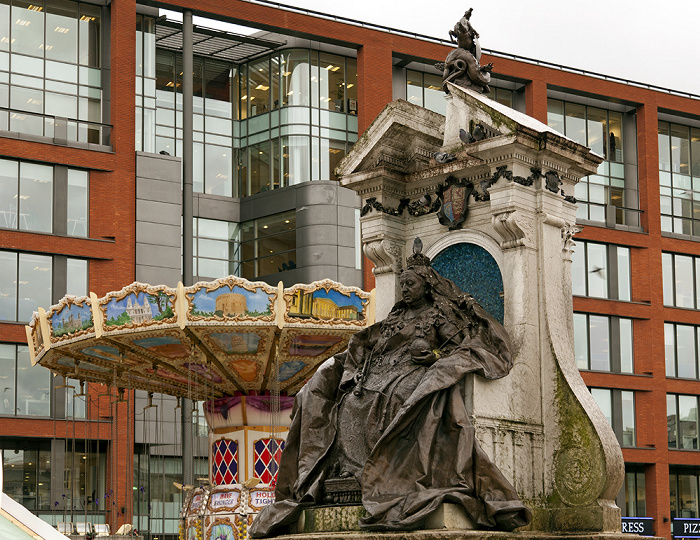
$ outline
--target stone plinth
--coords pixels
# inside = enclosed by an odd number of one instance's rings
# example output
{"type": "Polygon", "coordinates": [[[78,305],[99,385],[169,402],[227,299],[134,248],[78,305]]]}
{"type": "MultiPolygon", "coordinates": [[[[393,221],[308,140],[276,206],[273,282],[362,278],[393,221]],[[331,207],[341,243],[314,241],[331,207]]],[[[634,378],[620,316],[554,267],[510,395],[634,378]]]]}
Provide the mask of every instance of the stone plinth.
{"type": "MultiPolygon", "coordinates": [[[[327,532],[313,533],[304,533],[276,536],[275,540],[512,540],[516,539],[521,540],[633,540],[640,537],[636,535],[617,533],[588,533],[559,535],[554,534],[527,532],[501,532],[450,530],[424,530],[420,531],[380,532],[345,532],[331,533],[327,532]]],[[[650,536],[650,540],[662,540],[664,539],[650,536]]]]}
{"type": "MultiPolygon", "coordinates": [[[[367,514],[365,508],[359,506],[328,506],[311,508],[304,511],[297,524],[297,529],[300,534],[329,533],[346,533],[355,532],[359,533],[360,529],[358,521],[367,514]]],[[[462,507],[451,503],[442,503],[430,517],[425,524],[424,529],[429,530],[470,530],[476,528],[462,507]]]]}

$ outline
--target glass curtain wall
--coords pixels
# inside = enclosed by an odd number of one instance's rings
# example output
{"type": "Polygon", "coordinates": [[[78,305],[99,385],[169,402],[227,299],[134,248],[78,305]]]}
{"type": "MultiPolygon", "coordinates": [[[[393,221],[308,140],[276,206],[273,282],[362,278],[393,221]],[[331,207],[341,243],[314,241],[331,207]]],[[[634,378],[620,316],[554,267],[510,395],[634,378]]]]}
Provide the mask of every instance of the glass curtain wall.
{"type": "Polygon", "coordinates": [[[638,225],[638,213],[624,211],[637,208],[638,202],[632,194],[637,192],[626,189],[623,147],[623,115],[619,112],[548,98],[548,125],[552,128],[579,143],[590,147],[592,151],[606,158],[599,167],[597,174],[582,178],[576,186],[575,195],[579,202],[577,214],[578,219],[602,222],[609,221],[606,214],[607,206],[615,207],[614,224],[638,225]]]}
{"type": "MultiPolygon", "coordinates": [[[[239,65],[215,59],[194,57],[194,192],[225,196],[244,197],[305,181],[338,179],[333,172],[351,144],[357,140],[357,59],[302,49],[291,49],[261,57],[239,65]]],[[[182,53],[155,48],[155,19],[138,15],[136,23],[137,59],[136,150],[182,156],[182,53]]]]}
{"type": "Polygon", "coordinates": [[[101,56],[101,7],[67,0],[0,0],[0,129],[42,136],[67,138],[68,140],[101,144],[108,144],[108,133],[102,133],[102,97],[100,60],[101,56]]]}
{"type": "Polygon", "coordinates": [[[661,225],[662,231],[691,235],[700,235],[700,221],[697,216],[700,211],[700,128],[659,121],[658,135],[659,145],[659,173],[661,213],[661,225]]]}

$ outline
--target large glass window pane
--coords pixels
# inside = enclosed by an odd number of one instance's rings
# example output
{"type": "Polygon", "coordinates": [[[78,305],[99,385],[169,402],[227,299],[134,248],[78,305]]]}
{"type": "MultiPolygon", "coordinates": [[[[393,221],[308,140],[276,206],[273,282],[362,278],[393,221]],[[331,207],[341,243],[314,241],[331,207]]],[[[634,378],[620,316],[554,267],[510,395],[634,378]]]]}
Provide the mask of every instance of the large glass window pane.
{"type": "Polygon", "coordinates": [[[26,54],[36,56],[44,56],[44,14],[42,11],[43,7],[37,5],[31,1],[25,0],[14,0],[12,8],[12,31],[11,49],[13,53],[26,54]]]}
{"type": "Polygon", "coordinates": [[[694,327],[685,325],[676,325],[676,343],[677,365],[677,376],[684,378],[697,378],[697,369],[695,335],[694,327]]]}
{"type": "Polygon", "coordinates": [[[659,154],[659,169],[665,171],[671,171],[670,138],[670,131],[669,124],[664,122],[659,122],[658,146],[659,154]]]}
{"type": "Polygon", "coordinates": [[[612,426],[612,404],[611,391],[608,389],[592,388],[591,393],[594,399],[604,415],[609,424],[612,426]]]}
{"type": "Polygon", "coordinates": [[[53,168],[49,166],[27,163],[20,163],[20,199],[18,220],[19,229],[46,232],[52,232],[53,186],[53,168]]]}
{"type": "Polygon", "coordinates": [[[584,296],[586,295],[586,267],[585,244],[579,242],[572,253],[572,291],[573,295],[584,296]]]}
{"type": "MultiPolygon", "coordinates": [[[[101,49],[100,44],[101,12],[99,6],[84,4],[80,4],[79,33],[79,64],[91,67],[100,67],[101,49]]],[[[146,61],[155,49],[155,31],[153,28],[150,33],[144,33],[144,75],[149,76],[153,76],[151,69],[152,62],[146,61]]]]}
{"type": "Polygon", "coordinates": [[[687,449],[698,449],[697,440],[697,396],[678,395],[678,427],[679,431],[678,436],[680,448],[687,449]]]}
{"type": "Polygon", "coordinates": [[[696,518],[698,515],[698,479],[695,475],[687,474],[682,474],[678,476],[678,489],[679,517],[684,518],[696,518]]]}
{"type": "Polygon", "coordinates": [[[633,362],[633,327],[631,319],[619,319],[620,341],[620,368],[622,373],[633,373],[634,369],[633,362]]]}
{"type": "Polygon", "coordinates": [[[71,63],[77,63],[78,41],[78,3],[67,0],[46,0],[46,58],[71,63]]]}
{"type": "Polygon", "coordinates": [[[677,436],[678,428],[677,423],[678,419],[677,414],[677,410],[676,395],[672,394],[667,394],[667,421],[668,443],[669,448],[678,448],[678,440],[677,436]]]}
{"type": "Polygon", "coordinates": [[[662,253],[663,295],[663,301],[664,305],[673,306],[674,302],[673,283],[674,285],[673,259],[673,255],[669,253],[662,253]]]}
{"type": "Polygon", "coordinates": [[[693,308],[695,299],[694,284],[693,257],[678,255],[674,255],[675,269],[675,305],[678,307],[684,307],[693,308]]]}
{"type": "Polygon", "coordinates": [[[262,60],[249,65],[249,81],[248,94],[249,116],[254,116],[266,113],[270,111],[270,84],[269,57],[267,57],[262,60]]]}
{"type": "Polygon", "coordinates": [[[253,195],[261,192],[270,190],[271,166],[270,145],[270,141],[265,141],[258,144],[253,145],[249,147],[250,165],[250,194],[253,195]]]}
{"type": "Polygon", "coordinates": [[[320,179],[323,180],[339,180],[334,171],[341,159],[345,156],[345,141],[340,141],[321,139],[320,142],[321,146],[320,153],[321,162],[320,179]]]}
{"type": "Polygon", "coordinates": [[[232,72],[230,63],[217,61],[208,58],[205,63],[204,73],[205,93],[205,108],[206,114],[229,119],[232,118],[232,97],[231,76],[232,72]]]}
{"type": "Polygon", "coordinates": [[[79,259],[67,258],[67,274],[66,295],[83,296],[89,294],[88,285],[88,261],[83,259],[79,259]]]}
{"type": "Polygon", "coordinates": [[[574,313],[573,317],[574,329],[574,335],[575,355],[577,367],[584,370],[589,369],[588,362],[588,326],[587,315],[579,313],[574,313]]]}
{"type": "Polygon", "coordinates": [[[82,389],[80,381],[76,379],[66,379],[65,382],[67,388],[65,388],[65,414],[66,418],[86,418],[87,406],[87,395],[82,395],[82,389]]]}
{"type": "Polygon", "coordinates": [[[606,158],[612,162],[623,162],[623,142],[622,117],[621,113],[610,111],[608,111],[608,130],[609,132],[607,142],[608,142],[607,149],[606,158]]]}
{"type": "Polygon", "coordinates": [[[10,42],[10,0],[0,0],[0,51],[5,51],[9,50],[10,42]]]}
{"type": "Polygon", "coordinates": [[[670,494],[670,513],[672,519],[678,517],[678,508],[677,491],[678,477],[674,474],[669,474],[670,494]]]}
{"type": "Polygon", "coordinates": [[[87,237],[88,233],[88,172],[83,170],[69,169],[68,174],[67,203],[67,231],[69,235],[76,236],[87,237]]]}
{"type": "Polygon", "coordinates": [[[548,99],[547,104],[548,109],[547,120],[548,126],[560,133],[564,134],[564,103],[558,100],[548,99]]]}
{"type": "Polygon", "coordinates": [[[631,273],[630,258],[630,249],[618,246],[616,249],[617,255],[617,274],[618,296],[618,300],[629,301],[631,297],[631,292],[630,277],[631,273]]]}
{"type": "Polygon", "coordinates": [[[17,415],[42,416],[50,416],[50,391],[52,374],[49,370],[39,365],[32,366],[27,346],[17,346],[17,415]]]}
{"type": "Polygon", "coordinates": [[[18,310],[17,321],[29,321],[39,306],[46,307],[51,306],[52,264],[52,258],[48,256],[25,254],[19,254],[19,263],[18,310]]]}
{"type": "Polygon", "coordinates": [[[310,159],[309,138],[304,136],[290,136],[283,138],[282,163],[283,176],[285,185],[291,185],[310,180],[310,159]]]}
{"type": "Polygon", "coordinates": [[[566,115],[565,118],[565,132],[566,136],[581,144],[586,145],[586,121],[585,106],[572,103],[566,103],[565,108],[566,115]]]}
{"type": "Polygon", "coordinates": [[[423,106],[423,96],[422,73],[409,70],[406,73],[407,81],[407,99],[409,102],[419,106],[423,106]]]}
{"type": "Polygon", "coordinates": [[[16,355],[16,346],[8,344],[0,344],[0,385],[3,389],[0,393],[0,415],[15,415],[15,377],[16,355]]]}
{"type": "Polygon", "coordinates": [[[0,227],[13,228],[17,228],[17,212],[18,190],[18,163],[15,161],[4,160],[0,159],[0,227]]]}
{"type": "Polygon", "coordinates": [[[671,162],[672,172],[686,175],[690,175],[690,162],[689,127],[671,124],[671,162]]]}
{"type": "Polygon", "coordinates": [[[635,446],[636,442],[635,433],[635,416],[634,391],[621,391],[622,417],[622,446],[635,446]]]}
{"type": "Polygon", "coordinates": [[[588,296],[602,298],[608,298],[607,270],[607,246],[602,244],[595,244],[589,243],[587,246],[587,264],[588,286],[588,296]]]}
{"type": "Polygon", "coordinates": [[[610,371],[610,357],[609,318],[595,315],[589,315],[590,341],[590,369],[600,371],[610,371]]]}
{"type": "Polygon", "coordinates": [[[305,106],[309,105],[310,94],[309,82],[310,78],[309,53],[307,50],[292,50],[282,54],[282,92],[283,106],[301,105],[305,106]]]}
{"type": "MultiPolygon", "coordinates": [[[[346,110],[348,114],[357,115],[358,106],[357,99],[357,62],[355,58],[346,58],[346,69],[347,73],[346,90],[347,109],[346,110]]],[[[350,121],[349,123],[348,130],[353,130],[350,126],[350,121]]],[[[355,124],[354,131],[357,132],[357,127],[355,124]]]]}
{"type": "Polygon", "coordinates": [[[319,104],[320,108],[338,112],[344,112],[345,88],[345,62],[343,57],[324,53],[320,53],[319,60],[319,104]]]}
{"type": "Polygon", "coordinates": [[[442,88],[442,77],[440,76],[426,73],[424,75],[424,100],[426,108],[443,115],[446,113],[446,103],[445,94],[442,88]]]}
{"type": "MultiPolygon", "coordinates": [[[[608,145],[607,136],[607,111],[591,107],[588,107],[587,128],[588,146],[596,153],[610,159],[606,150],[608,145]]],[[[567,103],[567,108],[571,105],[567,103]]]]}
{"type": "Polygon", "coordinates": [[[17,320],[17,254],[12,252],[0,251],[0,320],[8,320],[12,321],[17,320]]]}
{"type": "Polygon", "coordinates": [[[665,357],[666,375],[669,377],[676,377],[675,352],[675,328],[673,324],[669,323],[664,323],[665,349],[665,357]]]}
{"type": "Polygon", "coordinates": [[[232,196],[232,150],[229,148],[211,145],[205,145],[205,161],[204,165],[205,169],[205,192],[209,194],[228,196],[232,196]]]}

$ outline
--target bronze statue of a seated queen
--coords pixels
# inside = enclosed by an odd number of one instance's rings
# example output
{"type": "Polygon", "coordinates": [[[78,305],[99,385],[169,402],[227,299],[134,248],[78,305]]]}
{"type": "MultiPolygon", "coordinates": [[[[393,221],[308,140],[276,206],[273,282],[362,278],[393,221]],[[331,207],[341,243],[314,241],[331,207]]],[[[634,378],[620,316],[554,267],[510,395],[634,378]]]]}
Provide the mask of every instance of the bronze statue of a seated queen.
{"type": "MultiPolygon", "coordinates": [[[[466,375],[473,372],[492,380],[508,375],[513,363],[510,340],[502,325],[451,281],[434,272],[427,257],[415,249],[400,277],[402,297],[385,319],[354,335],[345,351],[326,361],[297,395],[276,488],[276,502],[264,508],[251,527],[252,537],[264,537],[287,532],[304,508],[329,504],[329,488],[334,482],[357,486],[357,498],[368,512],[359,525],[364,530],[418,530],[443,501],[460,504],[477,527],[507,531],[529,524],[531,512],[519,499],[514,488],[480,448],[465,401],[466,375]]],[[[344,502],[354,502],[351,495],[344,502]]]]}

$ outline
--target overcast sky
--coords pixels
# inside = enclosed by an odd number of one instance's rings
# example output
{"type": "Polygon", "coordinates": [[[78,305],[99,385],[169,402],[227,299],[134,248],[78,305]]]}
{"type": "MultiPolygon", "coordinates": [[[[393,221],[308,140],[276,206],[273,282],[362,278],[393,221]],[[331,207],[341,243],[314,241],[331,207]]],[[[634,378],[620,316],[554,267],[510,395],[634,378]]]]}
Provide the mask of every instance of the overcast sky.
{"type": "MultiPolygon", "coordinates": [[[[531,58],[700,95],[700,1],[696,0],[590,0],[582,1],[560,0],[467,0],[463,3],[452,0],[405,0],[398,2],[387,0],[275,0],[280,3],[446,39],[449,31],[468,8],[474,7],[471,23],[479,33],[482,48],[531,58]]],[[[493,71],[498,72],[497,61],[493,71]]]]}

